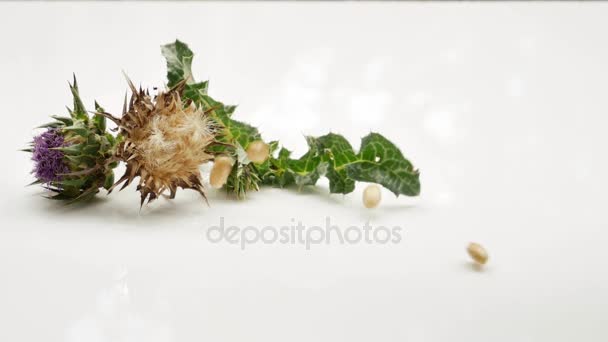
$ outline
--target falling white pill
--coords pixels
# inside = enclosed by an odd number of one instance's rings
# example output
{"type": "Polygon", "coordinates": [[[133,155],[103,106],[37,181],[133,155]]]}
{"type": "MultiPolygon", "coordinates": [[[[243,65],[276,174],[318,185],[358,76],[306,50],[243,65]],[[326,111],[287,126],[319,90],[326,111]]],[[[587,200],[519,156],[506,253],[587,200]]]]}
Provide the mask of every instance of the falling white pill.
{"type": "Polygon", "coordinates": [[[256,140],[258,141],[251,142],[248,147],[246,152],[249,160],[254,163],[259,164],[264,162],[268,158],[269,154],[269,145],[260,140],[256,140]]]}
{"type": "Polygon", "coordinates": [[[363,203],[366,208],[373,208],[377,207],[380,202],[381,198],[381,189],[377,185],[373,184],[367,186],[364,190],[363,195],[363,203]]]}
{"type": "Polygon", "coordinates": [[[211,186],[216,189],[220,188],[225,184],[234,164],[234,160],[228,156],[219,156],[215,158],[214,164],[210,173],[210,177],[209,181],[211,186]]]}
{"type": "Polygon", "coordinates": [[[484,247],[477,243],[471,242],[467,247],[467,251],[470,257],[477,263],[481,265],[485,264],[487,262],[488,258],[488,254],[484,247]]]}

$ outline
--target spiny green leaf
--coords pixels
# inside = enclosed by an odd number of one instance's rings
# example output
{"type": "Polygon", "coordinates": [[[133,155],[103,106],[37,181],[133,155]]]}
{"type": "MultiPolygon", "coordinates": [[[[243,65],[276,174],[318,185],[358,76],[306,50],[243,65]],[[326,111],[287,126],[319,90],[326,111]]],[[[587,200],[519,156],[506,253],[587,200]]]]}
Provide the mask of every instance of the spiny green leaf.
{"type": "Polygon", "coordinates": [[[410,162],[406,159],[395,145],[379,134],[373,133],[363,138],[360,151],[357,155],[348,141],[339,134],[330,133],[317,138],[308,137],[309,151],[298,159],[291,159],[289,151],[283,148],[279,153],[278,157],[271,156],[269,163],[269,168],[263,175],[262,179],[265,184],[278,185],[282,186],[291,184],[290,174],[294,183],[301,185],[315,184],[320,176],[324,175],[330,180],[330,192],[346,194],[354,190],[356,181],[372,182],[381,184],[397,195],[415,196],[420,193],[419,175],[410,162]]]}
{"type": "Polygon", "coordinates": [[[323,171],[323,166],[320,165],[322,161],[316,144],[314,138],[308,136],[309,151],[297,160],[287,160],[287,169],[294,174],[295,182],[298,186],[309,185],[315,185],[323,171]]]}
{"type": "Polygon", "coordinates": [[[194,83],[194,79],[192,76],[191,65],[194,54],[185,43],[184,43],[177,40],[173,43],[161,46],[161,51],[167,62],[167,70],[168,86],[172,87],[184,79],[189,84],[194,83]]]}
{"type": "Polygon", "coordinates": [[[280,150],[277,157],[275,159],[272,153],[268,160],[268,169],[262,175],[262,180],[263,184],[271,185],[276,186],[283,188],[283,187],[291,185],[295,183],[295,179],[293,173],[288,170],[289,159],[292,152],[283,147],[280,150]]]}
{"type": "Polygon", "coordinates": [[[230,144],[239,144],[245,149],[247,149],[248,145],[253,141],[261,139],[261,135],[256,128],[248,124],[232,119],[231,116],[237,106],[227,106],[220,102],[215,100],[207,95],[201,95],[198,99],[197,105],[201,106],[203,110],[208,111],[213,119],[223,127],[218,138],[219,141],[230,144]]]}
{"type": "Polygon", "coordinates": [[[115,145],[117,140],[114,136],[109,133],[106,133],[104,136],[111,145],[115,145]]]}
{"type": "Polygon", "coordinates": [[[42,180],[38,179],[28,184],[27,186],[30,186],[38,184],[42,184],[45,182],[42,180]]]}
{"type": "Polygon", "coordinates": [[[66,204],[73,204],[79,202],[83,202],[92,199],[96,194],[99,191],[97,186],[91,186],[83,191],[76,197],[68,201],[66,204]]]}
{"type": "MultiPolygon", "coordinates": [[[[106,128],[106,117],[102,115],[94,115],[93,120],[94,125],[97,130],[98,130],[98,133],[102,133],[105,132],[106,128]]],[[[97,113],[103,113],[104,109],[99,105],[97,101],[95,101],[95,109],[97,113]]]]}
{"type": "Polygon", "coordinates": [[[79,177],[81,178],[67,179],[63,179],[60,181],[55,182],[62,187],[68,187],[81,188],[88,180],[88,179],[84,177],[79,177]]]}
{"type": "Polygon", "coordinates": [[[58,194],[51,196],[44,196],[45,198],[55,200],[59,200],[61,201],[73,199],[74,198],[65,193],[58,193],[58,194]]]}
{"type": "Polygon", "coordinates": [[[75,144],[67,146],[54,148],[52,148],[62,152],[66,155],[76,155],[81,154],[82,148],[83,150],[83,145],[81,144],[75,144]]]}
{"type": "Polygon", "coordinates": [[[69,164],[73,166],[73,168],[78,170],[83,169],[85,169],[96,166],[96,161],[95,157],[80,154],[74,155],[67,155],[67,154],[63,157],[66,158],[69,162],[69,164]]]}
{"type": "Polygon", "coordinates": [[[100,144],[96,143],[93,144],[89,143],[82,149],[82,154],[88,156],[95,157],[98,153],[100,148],[100,144]]]}
{"type": "Polygon", "coordinates": [[[73,79],[73,84],[70,84],[70,88],[73,95],[73,99],[74,107],[71,112],[72,117],[75,119],[79,119],[84,120],[88,119],[87,111],[80,97],[77,83],[75,73],[73,79]]]}
{"type": "Polygon", "coordinates": [[[200,98],[204,95],[207,95],[208,87],[208,80],[203,82],[195,83],[186,85],[182,95],[184,99],[190,99],[196,104],[201,102],[200,98]]]}
{"type": "Polygon", "coordinates": [[[245,164],[235,163],[226,183],[226,190],[230,193],[234,193],[239,200],[245,197],[247,192],[259,190],[260,179],[253,164],[245,164]]]}
{"type": "Polygon", "coordinates": [[[73,124],[73,122],[72,118],[59,116],[53,115],[52,118],[62,123],[66,126],[69,126],[73,124]]]}
{"type": "Polygon", "coordinates": [[[64,126],[65,125],[61,122],[57,121],[52,121],[54,122],[50,122],[37,127],[35,128],[59,128],[64,126]]]}
{"type": "Polygon", "coordinates": [[[343,165],[357,161],[357,158],[350,143],[342,136],[334,133],[329,134],[319,137],[314,140],[319,150],[322,151],[322,159],[329,164],[326,175],[330,182],[330,192],[346,194],[352,192],[355,187],[355,182],[346,175],[346,170],[341,169],[343,165]]]}
{"type": "Polygon", "coordinates": [[[103,187],[107,190],[109,190],[114,183],[114,175],[113,171],[109,171],[105,178],[103,187]]]}
{"type": "Polygon", "coordinates": [[[66,132],[75,134],[82,137],[88,137],[89,133],[89,131],[86,127],[74,125],[73,126],[65,127],[63,127],[63,131],[66,132]]]}
{"type": "Polygon", "coordinates": [[[399,149],[390,141],[378,133],[371,133],[362,139],[361,146],[357,161],[343,165],[341,168],[346,169],[348,177],[358,181],[371,182],[380,184],[387,188],[397,196],[401,194],[409,196],[417,196],[420,192],[419,172],[413,168],[412,164],[404,157],[399,149]]]}

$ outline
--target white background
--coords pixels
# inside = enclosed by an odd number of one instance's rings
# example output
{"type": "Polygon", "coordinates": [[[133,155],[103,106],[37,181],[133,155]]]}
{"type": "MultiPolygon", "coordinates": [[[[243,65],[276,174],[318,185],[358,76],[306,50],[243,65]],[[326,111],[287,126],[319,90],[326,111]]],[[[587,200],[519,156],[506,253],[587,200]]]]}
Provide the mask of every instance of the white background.
{"type": "Polygon", "coordinates": [[[0,340],[5,341],[476,341],[604,341],[608,340],[607,218],[605,213],[608,170],[607,154],[608,4],[602,3],[176,3],[0,3],[1,202],[0,255],[0,340]],[[108,111],[119,113],[126,86],[121,70],[145,87],[163,86],[166,72],[159,46],[179,38],[195,50],[194,73],[199,80],[210,79],[210,94],[227,103],[240,104],[235,117],[257,125],[267,140],[278,139],[298,155],[305,151],[304,134],[342,133],[358,147],[360,136],[377,130],[393,140],[421,171],[422,195],[416,198],[394,198],[387,190],[378,210],[365,210],[361,203],[362,183],[350,196],[329,195],[326,181],[304,191],[265,189],[238,203],[221,193],[210,191],[210,208],[194,192],[180,191],[173,202],[160,200],[139,212],[139,196],[132,187],[82,207],[65,207],[43,199],[41,189],[23,186],[31,181],[29,155],[18,152],[36,132],[32,128],[47,121],[50,114],[63,114],[71,99],[67,82],[75,71],[87,106],[97,99],[108,111]],[[397,245],[315,245],[309,251],[300,245],[254,245],[242,250],[233,245],[208,243],[205,230],[223,216],[230,225],[289,225],[292,218],[308,225],[323,224],[326,216],[342,228],[366,223],[403,227],[403,240],[397,245]],[[469,241],[481,242],[490,252],[490,261],[482,272],[472,269],[464,250],[469,241]]]}

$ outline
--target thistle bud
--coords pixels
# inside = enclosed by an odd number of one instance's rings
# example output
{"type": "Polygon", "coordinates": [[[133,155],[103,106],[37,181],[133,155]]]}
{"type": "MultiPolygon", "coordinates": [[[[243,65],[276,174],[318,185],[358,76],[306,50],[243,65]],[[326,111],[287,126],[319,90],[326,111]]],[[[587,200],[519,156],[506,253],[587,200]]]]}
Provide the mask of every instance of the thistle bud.
{"type": "MultiPolygon", "coordinates": [[[[114,175],[112,170],[117,164],[113,159],[114,150],[116,143],[115,137],[106,132],[105,118],[101,116],[89,116],[79,96],[76,78],[70,86],[74,99],[74,108],[69,111],[70,117],[53,116],[54,121],[40,127],[48,129],[34,138],[30,148],[25,150],[32,153],[32,160],[36,163],[32,172],[37,179],[34,183],[44,184],[45,188],[56,194],[49,198],[67,200],[73,202],[90,199],[97,193],[101,187],[109,188],[113,181],[114,175]]],[[[95,102],[97,112],[104,110],[95,102]]]]}

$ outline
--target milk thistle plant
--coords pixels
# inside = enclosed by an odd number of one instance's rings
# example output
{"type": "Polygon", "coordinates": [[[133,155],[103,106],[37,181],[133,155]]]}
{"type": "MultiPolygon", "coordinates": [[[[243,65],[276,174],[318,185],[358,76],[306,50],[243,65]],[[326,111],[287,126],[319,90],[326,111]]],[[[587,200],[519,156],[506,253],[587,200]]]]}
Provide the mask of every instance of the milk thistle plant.
{"type": "Polygon", "coordinates": [[[88,111],[81,100],[75,76],[70,88],[74,99],[73,108],[68,110],[69,116],[51,116],[55,120],[40,127],[45,130],[36,136],[25,151],[31,152],[34,165],[32,173],[36,179],[32,184],[40,184],[51,192],[51,199],[65,200],[70,203],[92,199],[103,187],[109,194],[119,185],[121,190],[135,182],[140,195],[140,206],[164,195],[170,199],[174,198],[178,188],[195,190],[206,200],[206,191],[200,166],[209,162],[214,163],[210,176],[210,185],[215,188],[223,188],[237,198],[243,198],[251,191],[257,191],[261,186],[292,187],[314,186],[321,177],[328,177],[330,193],[348,194],[354,190],[356,181],[380,184],[396,195],[417,196],[420,191],[419,173],[395,145],[379,133],[371,133],[362,138],[360,149],[356,152],[344,137],[335,133],[315,137],[307,136],[308,151],[296,159],[291,152],[276,141],[264,141],[258,129],[233,117],[236,106],[226,105],[208,95],[208,81],[197,82],[192,74],[193,53],[184,42],[176,41],[160,48],[167,64],[167,83],[165,88],[151,95],[149,90],[139,89],[127,78],[131,95],[125,98],[121,115],[117,116],[107,112],[95,102],[94,111],[88,111]],[[115,182],[113,169],[120,163],[125,163],[125,173],[115,182]],[[115,135],[106,129],[107,119],[116,124],[115,135]]]}

